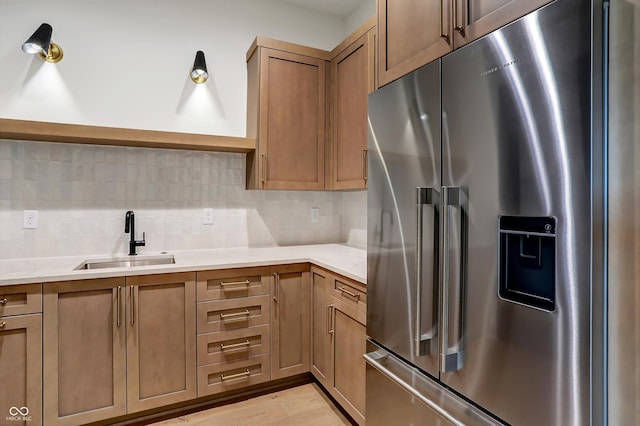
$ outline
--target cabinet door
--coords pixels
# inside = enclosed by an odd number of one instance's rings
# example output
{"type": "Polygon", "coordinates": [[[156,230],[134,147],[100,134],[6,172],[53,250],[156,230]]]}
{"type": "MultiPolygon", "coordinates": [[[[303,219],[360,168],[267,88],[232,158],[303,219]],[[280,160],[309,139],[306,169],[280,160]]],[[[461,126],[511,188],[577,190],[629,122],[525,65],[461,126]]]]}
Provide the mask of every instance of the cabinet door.
{"type": "Polygon", "coordinates": [[[196,351],[195,300],[195,273],[169,274],[127,277],[127,297],[128,305],[126,318],[127,332],[127,388],[128,412],[134,412],[158,407],[191,399],[196,397],[196,351]]]}
{"type": "Polygon", "coordinates": [[[124,312],[124,278],[50,283],[44,286],[44,402],[45,424],[72,425],[83,424],[126,414],[126,362],[124,312]]]}
{"type": "Polygon", "coordinates": [[[311,371],[315,378],[329,390],[332,385],[331,347],[333,331],[331,326],[332,312],[332,307],[329,296],[329,287],[331,284],[331,275],[319,268],[311,267],[312,328],[311,367],[311,371]]]}
{"type": "Polygon", "coordinates": [[[491,32],[549,3],[554,0],[452,0],[454,9],[454,45],[456,48],[491,32]]]}
{"type": "Polygon", "coordinates": [[[350,315],[348,311],[341,310],[339,304],[335,304],[333,310],[334,314],[333,323],[334,335],[333,352],[333,383],[332,394],[345,410],[360,424],[364,424],[365,402],[365,380],[366,366],[363,356],[366,350],[366,327],[350,315]]]}
{"type": "Polygon", "coordinates": [[[301,265],[286,265],[272,268],[272,328],[272,356],[271,379],[277,379],[302,373],[309,372],[310,344],[310,276],[308,263],[301,265]]]}
{"type": "Polygon", "coordinates": [[[259,189],[324,190],[325,66],[324,60],[267,48],[260,48],[260,84],[258,149],[259,189]]]}
{"type": "Polygon", "coordinates": [[[333,84],[332,135],[333,144],[332,155],[332,189],[366,189],[367,140],[368,136],[367,125],[367,95],[374,90],[374,77],[373,30],[362,36],[337,56],[331,63],[333,84]]]}
{"type": "Polygon", "coordinates": [[[0,375],[3,383],[0,387],[0,425],[42,425],[42,314],[32,314],[12,317],[0,317],[0,375]],[[23,407],[27,407],[26,413],[23,407]]]}
{"type": "Polygon", "coordinates": [[[450,0],[431,1],[417,0],[378,0],[378,32],[379,36],[378,55],[378,73],[379,85],[382,86],[444,55],[452,50],[451,41],[451,21],[450,0]]]}

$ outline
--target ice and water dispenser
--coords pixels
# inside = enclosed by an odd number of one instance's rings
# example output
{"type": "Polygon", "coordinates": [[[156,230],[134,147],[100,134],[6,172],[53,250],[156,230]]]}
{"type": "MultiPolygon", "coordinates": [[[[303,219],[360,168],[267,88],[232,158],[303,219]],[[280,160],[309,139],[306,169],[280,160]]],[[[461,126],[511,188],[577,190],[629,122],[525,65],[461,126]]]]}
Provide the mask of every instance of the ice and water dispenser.
{"type": "Polygon", "coordinates": [[[499,249],[499,295],[503,299],[549,311],[554,311],[556,302],[555,280],[556,258],[556,219],[552,217],[532,217],[500,216],[499,221],[499,236],[500,240],[499,249]]]}

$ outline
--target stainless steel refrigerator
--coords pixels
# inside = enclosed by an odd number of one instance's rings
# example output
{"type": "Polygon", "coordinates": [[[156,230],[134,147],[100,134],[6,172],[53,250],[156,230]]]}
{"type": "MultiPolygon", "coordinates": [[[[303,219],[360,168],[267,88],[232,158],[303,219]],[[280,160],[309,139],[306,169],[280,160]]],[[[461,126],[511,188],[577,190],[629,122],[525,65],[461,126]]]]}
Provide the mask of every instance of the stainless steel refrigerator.
{"type": "Polygon", "coordinates": [[[424,425],[439,424],[586,425],[603,423],[604,378],[603,293],[604,248],[603,141],[601,131],[600,42],[594,42],[597,25],[592,2],[576,0],[557,1],[426,66],[369,95],[368,267],[368,334],[366,411],[367,425],[424,425]]]}

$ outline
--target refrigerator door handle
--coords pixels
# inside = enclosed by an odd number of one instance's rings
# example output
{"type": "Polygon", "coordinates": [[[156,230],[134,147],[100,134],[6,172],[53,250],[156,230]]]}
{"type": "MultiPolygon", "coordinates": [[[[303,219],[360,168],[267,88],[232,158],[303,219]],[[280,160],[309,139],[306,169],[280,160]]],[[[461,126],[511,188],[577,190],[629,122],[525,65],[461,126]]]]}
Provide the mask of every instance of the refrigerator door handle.
{"type": "MultiPolygon", "coordinates": [[[[460,370],[462,367],[464,359],[464,354],[462,341],[458,342],[452,349],[449,344],[449,340],[450,270],[451,228],[450,211],[450,207],[455,206],[461,210],[466,204],[466,195],[461,187],[442,187],[442,222],[441,269],[439,295],[439,313],[440,317],[439,322],[439,345],[440,349],[439,368],[442,373],[460,370]]],[[[463,224],[461,223],[460,231],[461,235],[460,241],[464,242],[466,238],[463,224]]],[[[455,305],[462,309],[462,299],[455,305]]],[[[462,251],[464,250],[461,246],[459,256],[462,263],[462,251]]],[[[463,277],[460,277],[461,282],[458,284],[462,284],[463,277]]]]}
{"type": "MultiPolygon", "coordinates": [[[[423,216],[424,206],[428,205],[436,209],[439,203],[439,194],[434,188],[428,187],[417,187],[416,190],[416,288],[416,308],[414,346],[414,352],[416,356],[424,356],[428,354],[433,340],[436,336],[437,324],[432,324],[429,331],[423,334],[422,331],[422,299],[423,281],[422,276],[423,248],[423,216]]],[[[437,234],[437,220],[434,220],[435,225],[434,230],[434,239],[437,234]]]]}

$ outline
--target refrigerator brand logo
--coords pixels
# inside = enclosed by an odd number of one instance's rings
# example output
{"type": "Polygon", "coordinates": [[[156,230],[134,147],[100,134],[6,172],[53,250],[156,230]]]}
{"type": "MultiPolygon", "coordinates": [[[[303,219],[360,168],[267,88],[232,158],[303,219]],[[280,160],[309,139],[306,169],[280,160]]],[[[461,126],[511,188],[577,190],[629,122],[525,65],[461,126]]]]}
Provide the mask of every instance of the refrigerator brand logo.
{"type": "Polygon", "coordinates": [[[6,416],[6,421],[16,421],[20,422],[31,421],[32,417],[29,414],[29,409],[26,407],[16,407],[14,406],[9,409],[9,416],[6,416]]]}
{"type": "Polygon", "coordinates": [[[511,66],[525,61],[527,59],[523,58],[518,58],[513,60],[497,66],[487,69],[481,73],[481,76],[484,77],[495,72],[505,69],[511,66]]]}

